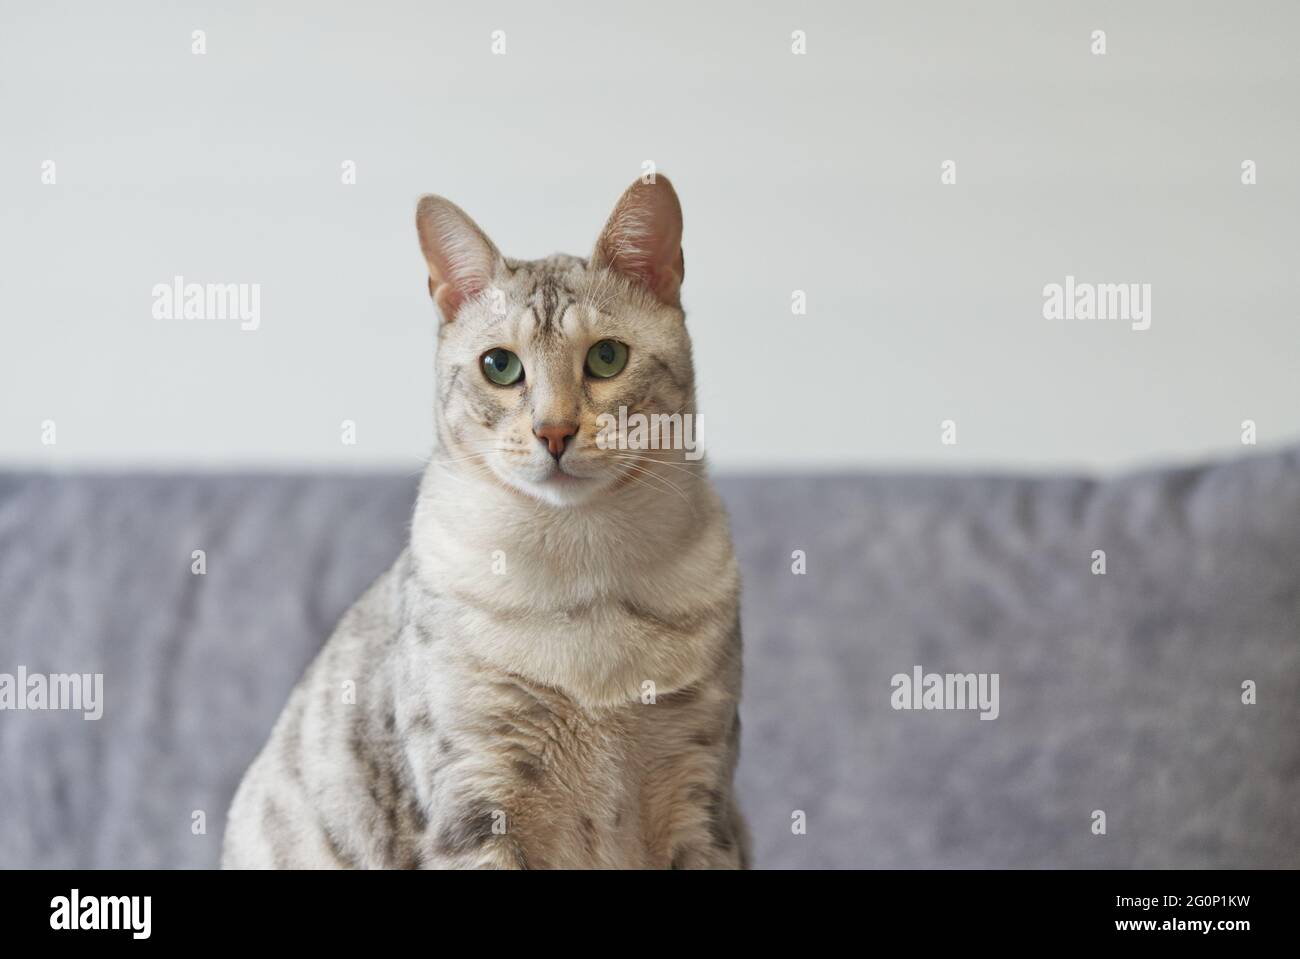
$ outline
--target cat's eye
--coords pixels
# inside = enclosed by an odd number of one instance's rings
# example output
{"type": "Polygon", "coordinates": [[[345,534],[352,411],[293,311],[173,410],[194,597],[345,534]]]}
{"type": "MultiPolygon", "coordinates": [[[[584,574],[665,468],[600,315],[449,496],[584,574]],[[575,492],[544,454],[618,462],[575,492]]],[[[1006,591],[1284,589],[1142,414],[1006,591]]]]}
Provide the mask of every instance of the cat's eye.
{"type": "Polygon", "coordinates": [[[504,386],[512,385],[522,378],[524,371],[521,361],[515,353],[502,348],[496,348],[484,353],[481,359],[484,373],[491,382],[504,386]]]}
{"type": "Polygon", "coordinates": [[[628,357],[628,349],[626,345],[616,341],[606,339],[600,341],[591,347],[586,358],[586,369],[589,374],[599,378],[610,378],[622,371],[626,365],[628,357]]]}

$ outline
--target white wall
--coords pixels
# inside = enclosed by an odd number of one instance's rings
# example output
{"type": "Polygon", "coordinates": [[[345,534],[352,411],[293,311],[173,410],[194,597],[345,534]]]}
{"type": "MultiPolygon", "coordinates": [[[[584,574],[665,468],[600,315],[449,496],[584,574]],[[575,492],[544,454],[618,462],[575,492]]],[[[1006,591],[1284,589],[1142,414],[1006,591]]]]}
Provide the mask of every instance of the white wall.
{"type": "Polygon", "coordinates": [[[687,303],[713,460],[721,468],[895,467],[1109,468],[1240,451],[1240,421],[1257,420],[1261,447],[1300,438],[1300,281],[1296,267],[1300,182],[1300,5],[1220,3],[894,4],[308,3],[284,12],[229,10],[230,4],[10,5],[0,35],[0,323],[0,462],[9,466],[394,466],[415,470],[430,446],[434,324],[411,220],[417,194],[440,191],[466,208],[511,256],[587,251],[613,202],[649,158],[674,179],[686,210],[687,303]],[[1065,279],[1152,284],[1152,329],[1133,333],[1123,321],[1049,321],[1042,316],[1042,287],[1065,279]],[[234,320],[154,320],[152,288],[179,274],[192,281],[261,284],[261,328],[245,333],[234,320]],[[939,422],[957,421],[958,446],[941,446],[939,422]],[[358,445],[340,443],[341,420],[357,421],[358,445]],[[808,315],[791,315],[792,290],[807,291],[808,315]],[[940,162],[957,161],[957,185],[940,184],[940,162]],[[1090,54],[1092,30],[1107,31],[1107,55],[1090,54]],[[1244,159],[1258,163],[1258,185],[1240,183],[1244,159]],[[357,162],[357,185],[340,184],[342,161],[357,162]],[[191,54],[192,30],[206,30],[207,55],[191,54]],[[807,31],[807,55],[791,55],[794,29],[807,31]],[[42,421],[55,421],[57,445],[41,445],[42,421]],[[506,31],[506,56],[489,50],[494,29],[506,31]],[[56,161],[57,183],[40,183],[44,160],[56,161]]]}

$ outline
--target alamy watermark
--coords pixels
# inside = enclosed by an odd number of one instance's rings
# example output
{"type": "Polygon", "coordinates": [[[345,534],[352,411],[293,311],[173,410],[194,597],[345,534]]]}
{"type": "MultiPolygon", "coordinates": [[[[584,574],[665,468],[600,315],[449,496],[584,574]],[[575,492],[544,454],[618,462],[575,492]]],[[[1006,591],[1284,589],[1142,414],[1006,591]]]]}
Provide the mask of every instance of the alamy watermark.
{"type": "Polygon", "coordinates": [[[1066,275],[1064,284],[1050,283],[1043,287],[1043,315],[1044,319],[1087,320],[1105,320],[1112,319],[1129,321],[1132,331],[1145,331],[1151,327],[1151,283],[1099,283],[1077,282],[1073,275],[1066,275]]]}
{"type": "Polygon", "coordinates": [[[103,713],[103,673],[60,673],[54,674],[28,673],[26,667],[19,665],[16,674],[0,673],[0,710],[63,710],[82,711],[84,720],[99,720],[103,713]]]}
{"type": "Polygon", "coordinates": [[[999,673],[977,673],[954,674],[923,673],[921,665],[914,665],[911,675],[899,673],[891,677],[891,706],[896,710],[979,710],[981,720],[995,720],[1000,713],[999,698],[999,673]]]}
{"type": "Polygon", "coordinates": [[[611,413],[602,413],[596,419],[597,430],[596,445],[603,450],[649,450],[672,449],[685,451],[685,460],[699,460],[704,454],[702,446],[703,423],[700,414],[684,413],[635,413],[629,414],[626,406],[620,406],[617,416],[611,413]]]}
{"type": "Polygon", "coordinates": [[[131,932],[133,938],[139,940],[151,938],[151,896],[83,896],[77,888],[73,888],[68,896],[57,896],[51,899],[50,929],[59,931],[100,930],[111,931],[118,930],[131,932]]]}
{"type": "Polygon", "coordinates": [[[260,327],[260,283],[188,283],[179,275],[172,278],[172,283],[158,283],[152,289],[153,302],[152,315],[155,319],[216,320],[236,319],[240,321],[240,330],[255,331],[260,327]]]}

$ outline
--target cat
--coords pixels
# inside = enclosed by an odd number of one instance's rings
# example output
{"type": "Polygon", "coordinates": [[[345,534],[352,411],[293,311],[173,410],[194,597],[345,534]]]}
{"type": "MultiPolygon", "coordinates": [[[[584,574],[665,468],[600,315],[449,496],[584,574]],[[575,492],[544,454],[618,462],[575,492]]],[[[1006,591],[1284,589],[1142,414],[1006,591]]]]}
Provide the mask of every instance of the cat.
{"type": "Polygon", "coordinates": [[[561,254],[530,262],[506,258],[463,211],[438,195],[418,202],[417,230],[438,314],[436,448],[420,482],[407,548],[347,613],[291,695],[268,741],[245,775],[229,811],[222,861],[226,868],[747,868],[750,839],[732,787],[740,740],[741,649],[738,571],[724,509],[699,460],[673,449],[623,450],[595,425],[619,412],[697,415],[691,347],[680,297],[684,268],[681,207],[670,181],[659,175],[637,181],[622,195],[588,259],[561,254]]]}

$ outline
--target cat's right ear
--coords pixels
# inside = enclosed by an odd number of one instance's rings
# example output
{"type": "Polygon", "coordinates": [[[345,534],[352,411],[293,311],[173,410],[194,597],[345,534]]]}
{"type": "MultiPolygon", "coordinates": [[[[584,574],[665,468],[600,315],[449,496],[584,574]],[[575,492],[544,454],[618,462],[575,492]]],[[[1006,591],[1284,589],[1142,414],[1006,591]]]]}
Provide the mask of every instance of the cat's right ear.
{"type": "Polygon", "coordinates": [[[424,195],[418,203],[416,221],[421,248],[428,266],[430,291],[445,323],[452,320],[463,303],[487,288],[502,258],[486,235],[463,210],[444,198],[436,195],[424,195]]]}

